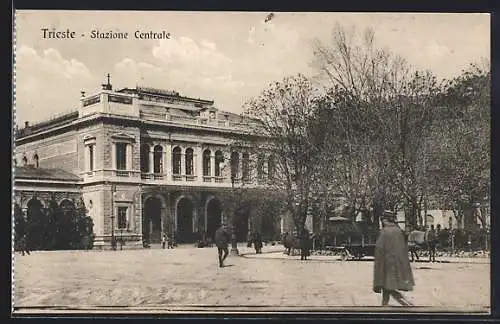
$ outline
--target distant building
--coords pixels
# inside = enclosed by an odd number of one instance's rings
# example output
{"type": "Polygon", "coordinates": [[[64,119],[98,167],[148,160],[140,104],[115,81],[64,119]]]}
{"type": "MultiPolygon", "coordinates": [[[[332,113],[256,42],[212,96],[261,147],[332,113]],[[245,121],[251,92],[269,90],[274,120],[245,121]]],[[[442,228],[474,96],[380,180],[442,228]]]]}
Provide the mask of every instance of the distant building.
{"type": "MultiPolygon", "coordinates": [[[[238,115],[217,109],[213,101],[186,97],[176,92],[142,87],[114,90],[108,81],[97,94],[86,96],[82,93],[81,104],[77,110],[35,125],[25,124],[24,129],[17,129],[15,143],[15,201],[28,215],[31,208],[46,208],[49,200],[73,202],[82,197],[89,214],[94,219],[95,247],[110,247],[112,236],[121,236],[128,246],[142,246],[143,242],[160,242],[162,233],[175,233],[178,242],[192,242],[203,230],[212,236],[224,217],[221,206],[220,194],[242,184],[262,188],[265,184],[253,181],[257,171],[249,167],[253,158],[245,147],[237,144],[248,135],[247,127],[249,122],[238,115]]],[[[249,225],[248,216],[240,222],[236,231],[238,240],[246,239],[249,225]]],[[[258,154],[264,163],[269,156],[258,154]]]]}

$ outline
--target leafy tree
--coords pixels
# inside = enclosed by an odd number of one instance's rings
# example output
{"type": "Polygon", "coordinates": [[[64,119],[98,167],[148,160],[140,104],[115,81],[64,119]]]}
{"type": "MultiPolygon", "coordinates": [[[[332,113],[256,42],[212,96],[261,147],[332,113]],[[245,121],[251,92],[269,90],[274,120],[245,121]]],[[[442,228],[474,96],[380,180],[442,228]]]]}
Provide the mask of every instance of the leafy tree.
{"type": "Polygon", "coordinates": [[[30,250],[40,250],[45,249],[48,218],[40,201],[35,198],[28,202],[27,215],[28,239],[27,243],[30,250]]]}
{"type": "Polygon", "coordinates": [[[16,203],[14,206],[14,232],[15,236],[14,243],[15,250],[18,250],[20,248],[21,240],[26,233],[27,231],[27,224],[24,218],[24,216],[21,207],[16,203]]]}

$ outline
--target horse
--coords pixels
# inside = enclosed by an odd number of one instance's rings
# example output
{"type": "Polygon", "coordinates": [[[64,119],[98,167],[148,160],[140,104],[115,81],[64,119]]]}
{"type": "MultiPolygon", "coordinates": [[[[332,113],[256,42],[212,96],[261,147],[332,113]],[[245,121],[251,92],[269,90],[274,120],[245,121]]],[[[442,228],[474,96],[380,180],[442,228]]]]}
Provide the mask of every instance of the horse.
{"type": "Polygon", "coordinates": [[[414,230],[409,233],[408,238],[408,249],[411,255],[411,262],[414,262],[414,255],[418,261],[419,258],[418,252],[423,250],[429,252],[429,259],[434,256],[435,250],[435,234],[431,236],[431,231],[414,230]]]}
{"type": "Polygon", "coordinates": [[[301,249],[300,241],[299,237],[297,237],[291,234],[286,234],[283,240],[283,244],[286,250],[285,253],[291,256],[298,254],[297,252],[301,249]]]}

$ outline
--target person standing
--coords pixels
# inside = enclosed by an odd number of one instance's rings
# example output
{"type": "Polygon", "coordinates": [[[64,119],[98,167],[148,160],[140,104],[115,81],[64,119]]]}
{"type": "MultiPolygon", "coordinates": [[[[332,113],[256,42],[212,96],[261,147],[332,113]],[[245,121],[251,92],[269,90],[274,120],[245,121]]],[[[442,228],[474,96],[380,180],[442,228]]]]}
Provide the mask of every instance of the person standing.
{"type": "Polygon", "coordinates": [[[162,238],[162,249],[165,249],[166,245],[167,237],[166,233],[163,233],[162,238]]]}
{"type": "Polygon", "coordinates": [[[230,234],[228,229],[226,225],[222,224],[220,228],[216,230],[215,235],[215,243],[217,247],[218,251],[219,267],[223,267],[223,263],[224,261],[227,257],[229,253],[228,248],[228,244],[230,240],[230,234]]]}
{"type": "Polygon", "coordinates": [[[429,255],[429,262],[436,262],[435,258],[436,250],[436,243],[437,237],[436,232],[434,228],[434,225],[431,225],[429,230],[427,233],[427,239],[426,237],[429,255]]]}
{"type": "Polygon", "coordinates": [[[261,254],[263,245],[262,242],[262,238],[259,232],[257,231],[256,231],[251,235],[253,235],[252,240],[256,254],[261,254]]]}
{"type": "Polygon", "coordinates": [[[301,260],[307,260],[307,256],[309,256],[310,251],[310,237],[309,232],[307,229],[303,228],[300,235],[299,239],[301,254],[301,260]]]}
{"type": "Polygon", "coordinates": [[[407,306],[413,305],[404,297],[400,291],[412,291],[415,284],[409,259],[408,252],[408,247],[403,232],[396,223],[396,215],[391,211],[385,211],[382,217],[382,228],[376,243],[374,265],[373,290],[376,293],[382,293],[382,306],[387,306],[391,296],[402,305],[407,306]]]}
{"type": "Polygon", "coordinates": [[[410,228],[407,241],[408,247],[411,257],[411,262],[415,262],[414,261],[416,257],[417,262],[419,260],[418,249],[419,247],[417,243],[417,240],[416,235],[417,237],[419,231],[417,230],[413,230],[410,226],[410,228]]]}

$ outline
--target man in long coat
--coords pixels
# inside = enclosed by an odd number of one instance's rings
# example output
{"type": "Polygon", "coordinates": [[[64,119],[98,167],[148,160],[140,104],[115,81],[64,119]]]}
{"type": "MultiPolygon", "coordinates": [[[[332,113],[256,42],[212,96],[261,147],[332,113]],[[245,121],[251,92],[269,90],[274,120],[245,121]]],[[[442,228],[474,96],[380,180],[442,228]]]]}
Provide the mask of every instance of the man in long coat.
{"type": "Polygon", "coordinates": [[[387,305],[391,296],[402,305],[407,306],[413,305],[398,291],[412,291],[415,284],[408,256],[408,247],[403,232],[396,223],[396,217],[394,213],[390,211],[385,211],[382,217],[382,222],[383,226],[376,243],[374,266],[373,291],[377,293],[382,293],[382,306],[387,305]]]}
{"type": "Polygon", "coordinates": [[[215,243],[217,247],[218,251],[219,267],[223,267],[223,263],[224,261],[227,257],[229,252],[228,250],[228,246],[230,239],[230,235],[229,230],[224,223],[220,228],[216,230],[214,237],[215,243]]]}
{"type": "Polygon", "coordinates": [[[261,254],[262,252],[263,243],[262,242],[262,238],[259,232],[257,231],[256,231],[252,233],[252,242],[253,242],[256,253],[257,254],[261,254]]]}
{"type": "Polygon", "coordinates": [[[307,260],[307,256],[309,256],[310,252],[310,235],[308,230],[304,228],[302,228],[300,232],[299,243],[300,241],[301,256],[301,260],[307,260]]]}

